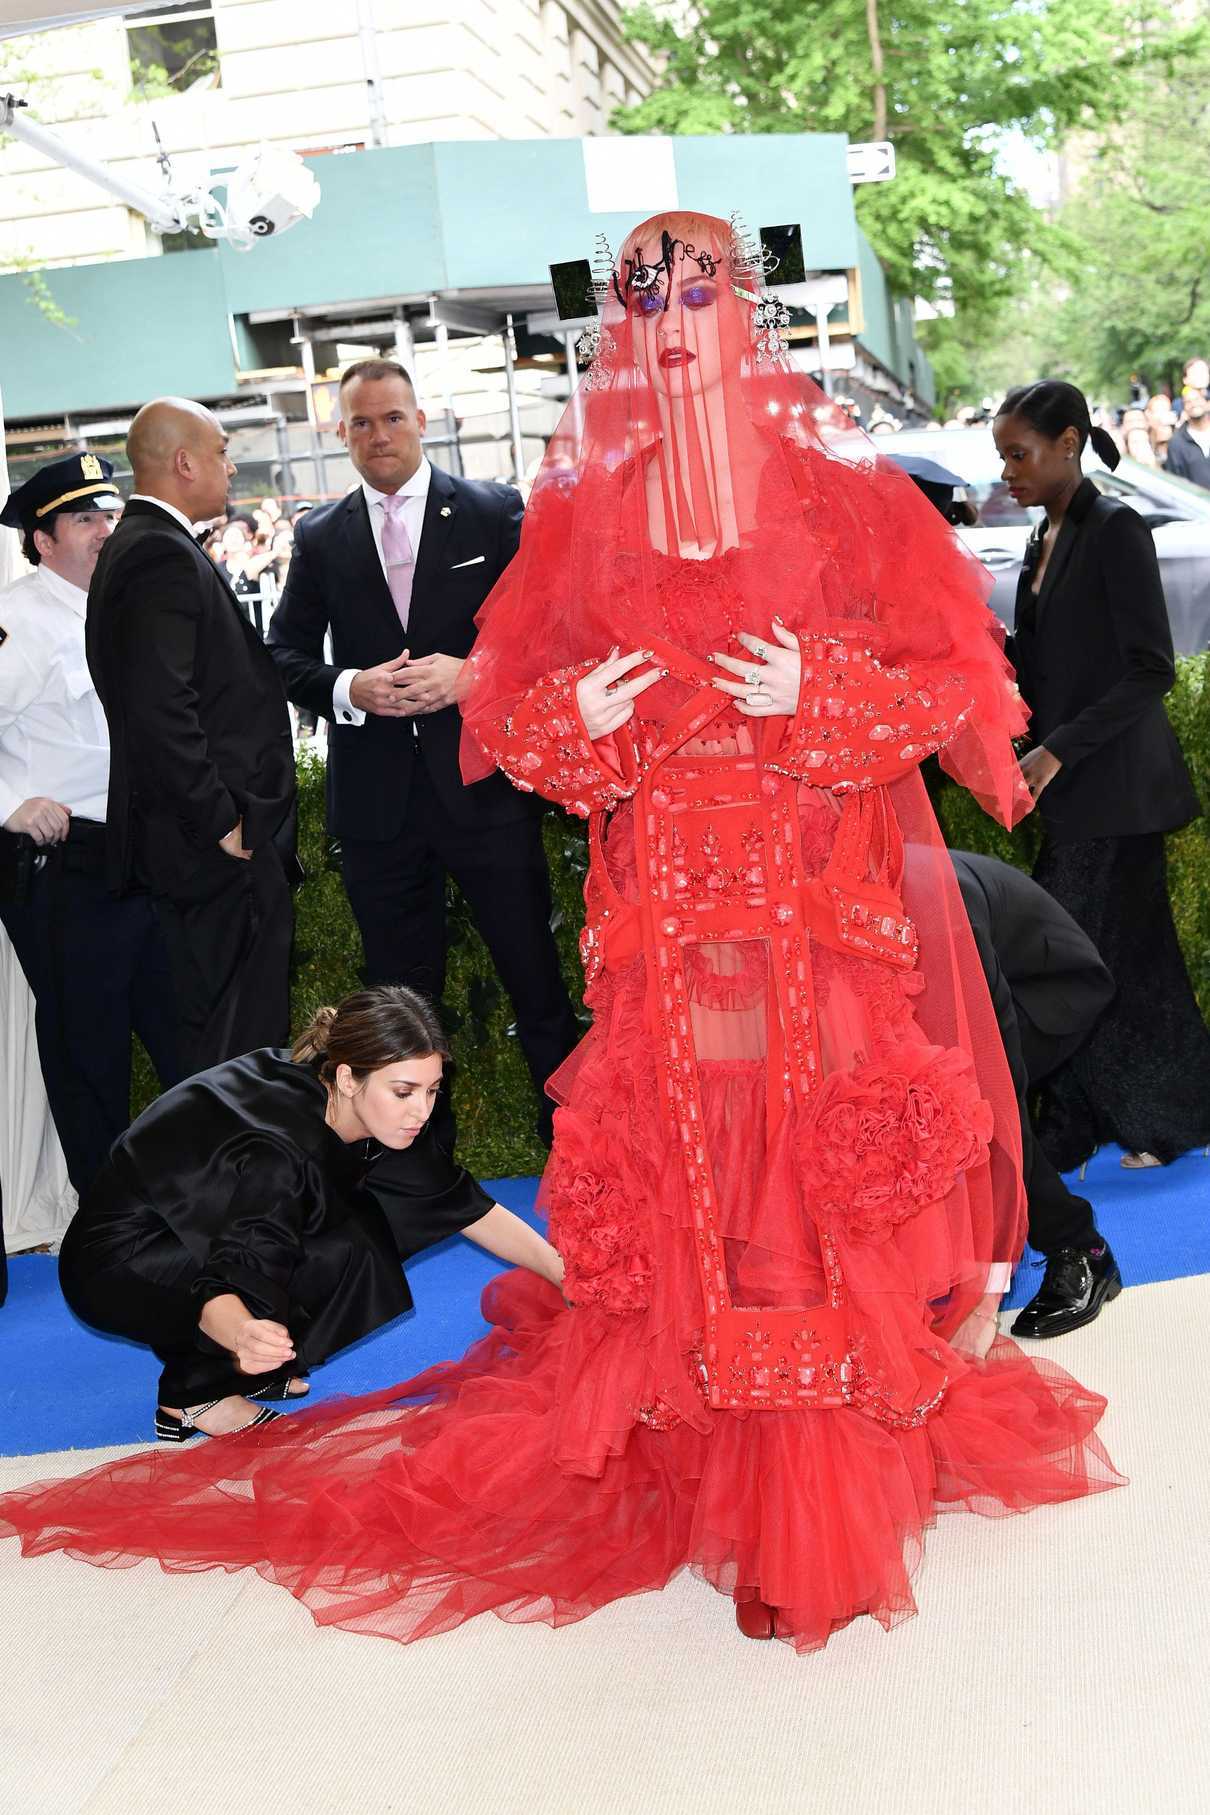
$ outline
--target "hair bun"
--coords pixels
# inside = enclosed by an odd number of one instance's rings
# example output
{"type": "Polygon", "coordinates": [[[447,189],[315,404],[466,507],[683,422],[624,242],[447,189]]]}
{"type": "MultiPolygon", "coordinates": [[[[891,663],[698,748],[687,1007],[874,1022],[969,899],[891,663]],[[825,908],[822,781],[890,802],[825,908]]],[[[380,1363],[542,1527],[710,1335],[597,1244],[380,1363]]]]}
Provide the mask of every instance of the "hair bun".
{"type": "Polygon", "coordinates": [[[305,1062],[322,1055],[327,1051],[331,1029],[336,1020],[338,1011],[335,1007],[326,1005],[316,1010],[309,1025],[294,1043],[291,1057],[296,1062],[305,1062]]]}

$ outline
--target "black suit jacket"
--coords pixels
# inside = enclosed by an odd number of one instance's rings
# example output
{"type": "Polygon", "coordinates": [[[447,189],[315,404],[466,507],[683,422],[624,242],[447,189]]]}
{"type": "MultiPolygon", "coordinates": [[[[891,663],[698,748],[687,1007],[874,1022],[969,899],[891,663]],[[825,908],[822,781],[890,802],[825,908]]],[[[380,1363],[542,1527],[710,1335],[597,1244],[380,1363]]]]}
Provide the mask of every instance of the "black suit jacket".
{"type": "Polygon", "coordinates": [[[986,856],[951,849],[950,854],[999,1020],[1004,1024],[1002,991],[1007,990],[1014,1009],[1045,1035],[1077,1044],[1091,1029],[1114,994],[1115,985],[1096,948],[1074,919],[1038,884],[1014,866],[986,856]]]}
{"type": "Polygon", "coordinates": [[[275,664],[212,563],[178,521],[152,503],[132,501],[102,552],[89,589],[86,629],[87,660],[108,721],[112,751],[108,811],[110,881],[118,889],[137,879],[171,895],[191,881],[201,856],[224,858],[217,844],[242,818],[244,843],[254,849],[270,840],[284,850],[292,843],[295,773],[288,709],[275,664]]]}
{"type": "Polygon", "coordinates": [[[364,493],[360,485],[336,503],[308,512],[298,526],[284,593],[271,621],[269,643],[292,702],[329,718],[328,829],[333,836],[385,842],[402,829],[414,764],[422,761],[445,808],[461,827],[516,821],[542,810],[541,802],[518,792],[499,774],[464,788],[459,767],[461,716],[457,706],[409,720],[367,715],[363,724],[342,724],[333,712],[333,688],[342,670],[372,667],[399,656],[406,643],[414,658],[437,653],[466,658],[475,641],[474,617],[517,550],[523,506],[514,488],[457,479],[433,466],[417,558],[407,632],[403,633],[374,542],[364,493]],[[333,661],[325,661],[324,642],[330,629],[333,661]]]}
{"type": "Polygon", "coordinates": [[[1184,759],[1162,703],[1175,677],[1172,641],[1160,574],[1150,530],[1134,510],[1084,480],[1067,509],[1036,600],[1030,590],[1040,551],[1040,533],[1031,538],[1018,586],[1011,653],[1021,691],[1031,711],[1031,736],[1060,759],[1064,767],[1041,795],[1039,805],[1049,836],[1056,842],[1172,831],[1201,811],[1184,759]]]}

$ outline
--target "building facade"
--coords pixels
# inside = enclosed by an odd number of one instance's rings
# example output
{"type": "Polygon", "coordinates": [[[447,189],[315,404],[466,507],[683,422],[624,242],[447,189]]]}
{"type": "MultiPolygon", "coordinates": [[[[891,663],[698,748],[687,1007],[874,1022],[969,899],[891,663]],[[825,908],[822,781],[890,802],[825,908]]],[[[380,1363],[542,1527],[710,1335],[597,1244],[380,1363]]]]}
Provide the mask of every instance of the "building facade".
{"type": "MultiPolygon", "coordinates": [[[[34,35],[6,45],[4,85],[27,98],[35,116],[81,149],[152,189],[159,188],[156,133],[179,176],[233,166],[252,147],[264,141],[310,155],[434,142],[577,137],[607,134],[614,109],[646,95],[655,77],[649,61],[622,36],[618,0],[319,0],[198,0],[34,35]]],[[[11,139],[0,143],[0,270],[160,255],[162,243],[141,218],[79,177],[11,139]]]]}
{"type": "MultiPolygon", "coordinates": [[[[573,341],[555,317],[549,265],[591,255],[598,231],[617,245],[634,221],[669,204],[746,217],[751,226],[800,220],[810,268],[848,276],[848,300],[834,315],[828,367],[839,389],[886,401],[909,418],[929,407],[931,374],[914,336],[910,304],[894,296],[857,226],[842,134],[626,139],[609,133],[613,110],[649,92],[657,72],[622,35],[618,0],[199,0],[9,41],[4,84],[28,93],[33,114],[90,157],[155,191],[163,185],[155,154],[158,133],[177,187],[204,182],[265,142],[305,156],[323,195],[315,217],[243,254],[190,232],[163,237],[85,177],[53,164],[13,138],[0,141],[0,316],[8,455],[14,477],[68,446],[88,445],[123,464],[125,431],[135,407],[155,394],[188,393],[220,410],[241,470],[236,495],[337,496],[353,477],[335,430],[335,376],[349,359],[385,351],[408,362],[429,415],[431,457],[473,478],[524,477],[538,461],[575,377],[573,341]]],[[[821,370],[814,328],[802,317],[790,332],[802,364],[821,370]]]]}

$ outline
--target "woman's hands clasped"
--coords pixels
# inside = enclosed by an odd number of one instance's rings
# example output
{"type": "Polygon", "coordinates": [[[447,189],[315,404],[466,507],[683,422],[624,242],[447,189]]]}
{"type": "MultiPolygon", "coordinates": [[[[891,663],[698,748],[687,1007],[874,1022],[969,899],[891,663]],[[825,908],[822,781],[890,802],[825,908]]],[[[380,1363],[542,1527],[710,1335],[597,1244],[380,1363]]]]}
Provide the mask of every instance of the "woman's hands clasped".
{"type": "Polygon", "coordinates": [[[652,659],[651,650],[637,650],[621,656],[615,646],[606,660],[582,678],[576,688],[577,703],[588,735],[594,741],[613,733],[633,716],[636,698],[663,675],[664,671],[654,667],[634,675],[639,664],[652,659]]]}
{"type": "Polygon", "coordinates": [[[773,622],[774,643],[748,633],[738,633],[737,639],[752,655],[753,660],[743,660],[716,651],[709,659],[738,679],[716,678],[712,685],[735,698],[737,711],[746,716],[794,716],[798,707],[801,676],[801,652],[797,637],[776,618],[773,622]]]}

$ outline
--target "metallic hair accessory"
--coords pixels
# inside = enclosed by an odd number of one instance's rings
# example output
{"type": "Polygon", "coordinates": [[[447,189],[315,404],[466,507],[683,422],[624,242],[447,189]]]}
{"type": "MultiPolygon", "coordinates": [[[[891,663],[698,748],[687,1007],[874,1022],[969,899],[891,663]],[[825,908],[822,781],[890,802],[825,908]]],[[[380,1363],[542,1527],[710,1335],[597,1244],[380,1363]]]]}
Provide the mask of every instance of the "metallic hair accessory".
{"type": "Polygon", "coordinates": [[[750,233],[737,209],[730,214],[730,242],[728,250],[728,260],[733,277],[749,276],[759,279],[763,277],[763,262],[759,246],[750,233]]]}
{"type": "Polygon", "coordinates": [[[604,362],[614,350],[613,336],[597,322],[585,329],[577,341],[575,350],[577,359],[586,364],[588,368],[582,381],[582,389],[590,392],[608,388],[609,375],[604,362]]]}
{"type": "Polygon", "coordinates": [[[728,259],[733,277],[749,276],[761,283],[776,269],[777,259],[747,227],[739,211],[735,209],[730,216],[730,240],[728,259]]]}
{"type": "Polygon", "coordinates": [[[610,287],[614,279],[614,258],[606,235],[602,232],[596,235],[592,265],[591,286],[597,310],[597,319],[582,331],[576,343],[575,352],[577,360],[588,368],[582,383],[585,390],[592,391],[605,388],[609,380],[602,364],[602,355],[608,356],[613,350],[614,342],[608,331],[603,328],[601,318],[610,287]]]}
{"type": "Polygon", "coordinates": [[[781,358],[789,351],[789,341],[784,331],[789,326],[790,312],[786,305],[775,295],[763,295],[757,303],[753,317],[753,322],[756,338],[756,358],[758,362],[773,361],[781,358]]]}
{"type": "Polygon", "coordinates": [[[598,311],[602,310],[614,276],[615,260],[606,235],[602,232],[596,235],[592,265],[592,288],[596,300],[598,311]]]}

